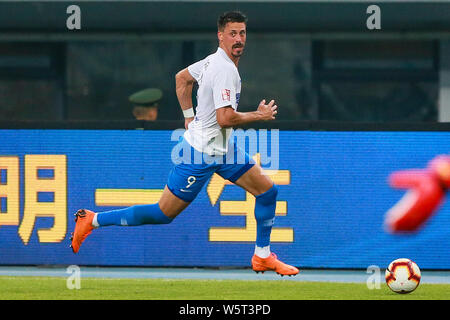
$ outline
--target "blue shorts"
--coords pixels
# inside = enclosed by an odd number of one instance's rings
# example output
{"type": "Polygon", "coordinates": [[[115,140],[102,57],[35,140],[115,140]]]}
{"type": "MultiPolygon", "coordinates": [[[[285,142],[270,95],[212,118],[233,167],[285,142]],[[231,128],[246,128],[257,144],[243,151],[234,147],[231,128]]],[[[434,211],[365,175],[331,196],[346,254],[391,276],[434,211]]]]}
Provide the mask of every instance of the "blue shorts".
{"type": "Polygon", "coordinates": [[[228,153],[222,156],[209,156],[196,150],[183,138],[176,147],[176,152],[172,154],[172,159],[176,164],[172,169],[169,174],[167,185],[168,189],[177,197],[187,202],[192,202],[205,184],[215,172],[222,177],[234,183],[237,180],[255,164],[255,161],[244,151],[234,144],[229,144],[228,153]]]}

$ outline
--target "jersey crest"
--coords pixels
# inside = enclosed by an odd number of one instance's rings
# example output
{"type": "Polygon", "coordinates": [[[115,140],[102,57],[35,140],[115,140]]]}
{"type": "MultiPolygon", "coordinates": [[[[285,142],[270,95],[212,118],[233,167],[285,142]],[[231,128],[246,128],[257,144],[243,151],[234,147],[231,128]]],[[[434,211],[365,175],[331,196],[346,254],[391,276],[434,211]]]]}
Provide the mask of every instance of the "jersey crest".
{"type": "Polygon", "coordinates": [[[222,92],[222,100],[225,101],[230,101],[231,97],[230,99],[230,90],[226,89],[223,89],[222,92]]]}

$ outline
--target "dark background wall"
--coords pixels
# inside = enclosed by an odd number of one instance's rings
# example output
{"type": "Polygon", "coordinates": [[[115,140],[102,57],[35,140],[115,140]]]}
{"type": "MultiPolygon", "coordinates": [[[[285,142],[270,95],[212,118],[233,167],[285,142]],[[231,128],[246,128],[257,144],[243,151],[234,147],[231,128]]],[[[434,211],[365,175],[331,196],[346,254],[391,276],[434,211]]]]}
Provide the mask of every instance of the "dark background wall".
{"type": "Polygon", "coordinates": [[[216,17],[224,11],[238,9],[248,14],[248,43],[239,67],[243,82],[240,111],[254,110],[261,99],[274,98],[280,107],[279,120],[318,120],[386,122],[395,121],[429,122],[442,121],[447,101],[438,101],[444,88],[440,80],[442,61],[447,60],[447,50],[441,50],[450,33],[450,2],[383,1],[379,2],[317,1],[240,1],[232,2],[184,1],[123,1],[69,2],[65,1],[0,2],[0,120],[121,120],[132,119],[128,96],[137,90],[157,86],[164,92],[159,118],[163,120],[182,120],[175,94],[174,77],[177,71],[215,51],[217,47],[216,32],[216,17]],[[77,4],[81,10],[81,30],[67,30],[67,6],[77,4]],[[381,10],[381,30],[367,30],[367,6],[377,4],[381,10]]]}

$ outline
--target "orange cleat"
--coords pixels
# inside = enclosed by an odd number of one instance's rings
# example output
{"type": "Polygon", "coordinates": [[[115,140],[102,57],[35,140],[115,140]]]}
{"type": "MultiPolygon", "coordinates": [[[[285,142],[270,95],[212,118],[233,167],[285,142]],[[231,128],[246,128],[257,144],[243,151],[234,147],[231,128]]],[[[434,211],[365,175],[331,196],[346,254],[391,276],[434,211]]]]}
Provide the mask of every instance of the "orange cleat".
{"type": "Polygon", "coordinates": [[[282,276],[287,275],[291,276],[299,273],[299,270],[295,267],[286,264],[277,259],[276,253],[271,253],[270,257],[265,258],[261,258],[257,255],[253,255],[252,260],[252,268],[256,273],[267,271],[274,271],[278,274],[282,276]]]}
{"type": "Polygon", "coordinates": [[[75,223],[76,221],[75,229],[70,238],[72,241],[70,246],[75,254],[78,252],[82,243],[86,238],[90,234],[94,228],[92,224],[95,213],[89,210],[83,209],[79,209],[75,214],[75,223]]]}

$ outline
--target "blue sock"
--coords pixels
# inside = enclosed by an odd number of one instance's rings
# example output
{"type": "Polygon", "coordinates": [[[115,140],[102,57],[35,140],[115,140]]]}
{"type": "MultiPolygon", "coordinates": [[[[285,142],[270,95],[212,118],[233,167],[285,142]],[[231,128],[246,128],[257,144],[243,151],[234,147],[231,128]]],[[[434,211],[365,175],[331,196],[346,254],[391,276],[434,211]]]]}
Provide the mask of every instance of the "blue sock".
{"type": "Polygon", "coordinates": [[[261,247],[267,247],[270,243],[270,238],[272,227],[274,223],[275,217],[276,200],[278,189],[274,183],[273,187],[264,193],[256,196],[255,207],[255,218],[257,222],[257,231],[256,246],[261,247]]]}
{"type": "Polygon", "coordinates": [[[107,226],[111,225],[124,226],[137,226],[147,224],[167,224],[174,220],[166,216],[161,210],[158,203],[154,204],[146,205],[137,205],[122,209],[115,210],[97,213],[97,221],[100,226],[107,226]]]}

